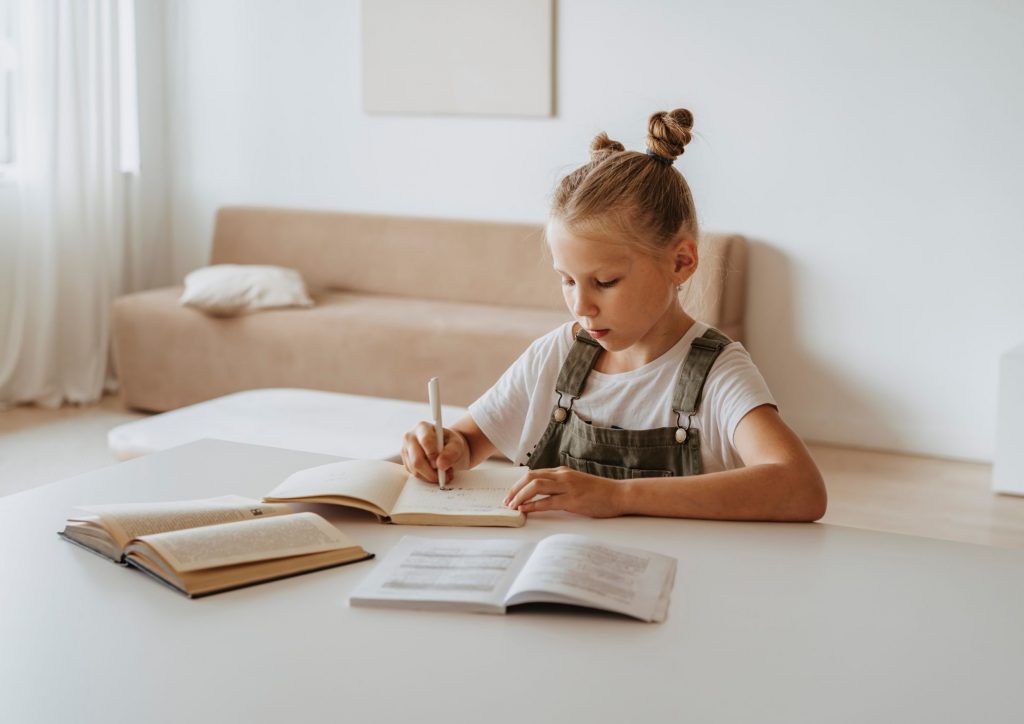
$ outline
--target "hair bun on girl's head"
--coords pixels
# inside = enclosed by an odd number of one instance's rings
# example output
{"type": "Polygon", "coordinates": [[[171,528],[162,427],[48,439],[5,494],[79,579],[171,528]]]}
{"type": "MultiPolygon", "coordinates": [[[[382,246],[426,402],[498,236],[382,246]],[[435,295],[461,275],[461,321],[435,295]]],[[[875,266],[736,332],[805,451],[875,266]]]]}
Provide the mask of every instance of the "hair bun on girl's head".
{"type": "Polygon", "coordinates": [[[651,115],[648,125],[647,145],[649,152],[657,156],[672,160],[683,154],[685,147],[692,139],[693,115],[689,110],[680,108],[669,112],[658,112],[651,115]]]}
{"type": "Polygon", "coordinates": [[[596,135],[590,145],[590,160],[564,176],[558,184],[552,199],[551,218],[560,221],[567,229],[576,230],[627,243],[659,259],[674,246],[681,234],[687,239],[698,240],[699,226],[692,196],[684,175],[671,166],[691,138],[694,116],[686,109],[677,109],[670,112],[659,112],[650,116],[648,131],[648,152],[630,151],[603,132],[596,135]]]}
{"type": "Polygon", "coordinates": [[[610,139],[605,132],[600,132],[592,141],[590,147],[590,157],[592,162],[596,162],[608,157],[613,153],[625,151],[625,147],[620,142],[610,139]]]}

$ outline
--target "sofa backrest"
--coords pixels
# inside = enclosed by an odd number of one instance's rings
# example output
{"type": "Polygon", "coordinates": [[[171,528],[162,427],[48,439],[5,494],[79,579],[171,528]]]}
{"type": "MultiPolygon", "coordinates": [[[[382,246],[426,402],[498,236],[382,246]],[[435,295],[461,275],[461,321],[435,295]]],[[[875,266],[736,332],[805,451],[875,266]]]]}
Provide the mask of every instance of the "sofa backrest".
{"type": "MultiPolygon", "coordinates": [[[[298,269],[312,290],[331,289],[471,303],[557,309],[564,309],[559,280],[543,247],[543,226],[534,224],[456,220],[252,207],[224,207],[217,214],[210,263],[271,264],[298,269]]],[[[698,273],[682,292],[685,307],[696,317],[741,340],[746,243],[742,236],[707,234],[701,238],[701,260],[698,273]]]]}

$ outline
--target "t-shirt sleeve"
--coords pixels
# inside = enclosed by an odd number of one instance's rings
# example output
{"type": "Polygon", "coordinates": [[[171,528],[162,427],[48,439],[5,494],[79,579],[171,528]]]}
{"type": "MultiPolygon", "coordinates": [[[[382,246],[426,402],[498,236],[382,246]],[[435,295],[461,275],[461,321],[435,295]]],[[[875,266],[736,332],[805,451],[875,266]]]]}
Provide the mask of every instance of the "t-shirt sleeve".
{"type": "Polygon", "coordinates": [[[713,366],[705,385],[702,404],[711,404],[722,436],[732,447],[735,429],[744,416],[756,407],[767,404],[778,407],[762,376],[744,347],[737,342],[724,348],[713,366]]]}
{"type": "Polygon", "coordinates": [[[527,422],[530,406],[530,397],[543,364],[543,360],[550,344],[549,335],[533,342],[523,353],[482,396],[470,405],[468,409],[470,416],[495,447],[508,459],[515,461],[521,442],[522,434],[527,422]]]}

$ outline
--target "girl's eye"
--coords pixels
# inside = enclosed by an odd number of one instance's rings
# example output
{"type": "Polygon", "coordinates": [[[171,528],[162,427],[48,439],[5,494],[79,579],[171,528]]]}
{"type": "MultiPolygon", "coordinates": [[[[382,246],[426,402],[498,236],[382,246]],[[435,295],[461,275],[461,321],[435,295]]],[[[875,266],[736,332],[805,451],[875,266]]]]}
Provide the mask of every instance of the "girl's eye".
{"type": "Polygon", "coordinates": [[[571,286],[574,284],[573,280],[569,279],[564,279],[564,277],[561,281],[561,282],[563,286],[571,286]]]}
{"type": "Polygon", "coordinates": [[[614,286],[618,283],[619,279],[618,278],[607,281],[596,281],[597,285],[602,288],[610,288],[614,286]]]}

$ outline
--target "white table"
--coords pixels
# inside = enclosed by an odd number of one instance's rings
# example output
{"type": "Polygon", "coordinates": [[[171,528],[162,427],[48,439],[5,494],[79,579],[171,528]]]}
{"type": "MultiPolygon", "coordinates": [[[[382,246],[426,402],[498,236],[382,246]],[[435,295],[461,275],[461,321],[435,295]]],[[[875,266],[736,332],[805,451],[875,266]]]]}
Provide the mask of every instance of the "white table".
{"type": "Polygon", "coordinates": [[[668,620],[659,626],[589,611],[536,607],[503,616],[349,608],[347,595],[376,562],[364,562],[191,601],[144,577],[59,540],[55,533],[74,504],[182,499],[230,493],[258,496],[294,470],[328,461],[328,456],[209,440],[150,455],[0,500],[0,720],[7,722],[183,722],[187,721],[616,722],[1020,722],[1024,708],[1024,552],[821,525],[748,524],[635,518],[596,521],[563,514],[535,514],[522,529],[452,529],[381,525],[360,512],[339,512],[333,520],[380,557],[404,534],[477,537],[514,536],[535,539],[562,530],[673,554],[680,564],[668,620]]]}

